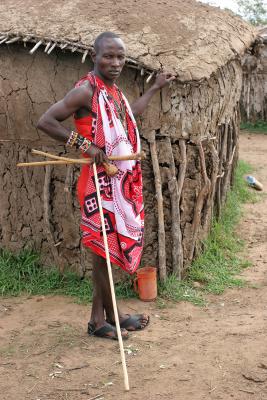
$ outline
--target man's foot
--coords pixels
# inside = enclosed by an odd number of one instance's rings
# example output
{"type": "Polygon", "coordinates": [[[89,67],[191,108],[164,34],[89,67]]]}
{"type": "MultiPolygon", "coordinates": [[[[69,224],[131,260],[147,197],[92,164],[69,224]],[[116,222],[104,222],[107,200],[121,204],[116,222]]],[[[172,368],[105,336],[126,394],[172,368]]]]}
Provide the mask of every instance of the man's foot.
{"type": "MultiPolygon", "coordinates": [[[[104,338],[115,340],[118,340],[117,332],[115,327],[109,323],[105,323],[102,327],[96,328],[94,324],[89,322],[88,325],[88,333],[90,336],[94,336],[104,338]]],[[[128,339],[128,333],[126,329],[122,328],[121,331],[122,339],[124,340],[128,339]]]]}
{"type": "MultiPolygon", "coordinates": [[[[120,327],[125,329],[128,331],[132,331],[141,330],[145,328],[149,323],[149,316],[145,314],[136,314],[134,315],[124,314],[124,317],[120,316],[120,327]]],[[[116,323],[108,321],[108,322],[113,325],[116,323]]]]}
{"type": "Polygon", "coordinates": [[[127,316],[127,318],[123,320],[120,324],[120,326],[128,331],[132,331],[141,330],[145,328],[149,323],[149,316],[145,314],[138,314],[132,315],[126,314],[127,316]]]}

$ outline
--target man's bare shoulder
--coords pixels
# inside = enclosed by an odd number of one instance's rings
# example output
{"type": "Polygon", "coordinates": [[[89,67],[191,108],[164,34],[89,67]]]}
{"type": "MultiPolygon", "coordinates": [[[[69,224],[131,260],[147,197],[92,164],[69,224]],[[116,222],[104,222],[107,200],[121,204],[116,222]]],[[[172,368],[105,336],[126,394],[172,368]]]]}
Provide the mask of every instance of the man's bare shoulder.
{"type": "Polygon", "coordinates": [[[91,83],[87,80],[83,81],[80,85],[75,88],[79,89],[80,88],[85,91],[90,92],[92,93],[93,91],[91,83]]]}
{"type": "Polygon", "coordinates": [[[85,81],[80,85],[72,89],[66,94],[65,98],[65,102],[70,103],[74,103],[79,105],[79,107],[85,107],[90,109],[91,107],[91,102],[93,94],[93,89],[90,83],[91,82],[85,81]]]}
{"type": "Polygon", "coordinates": [[[92,98],[93,93],[93,89],[89,81],[85,81],[80,84],[80,85],[76,87],[71,91],[69,93],[73,92],[74,93],[81,96],[86,96],[87,100],[89,96],[89,98],[92,98]]]}

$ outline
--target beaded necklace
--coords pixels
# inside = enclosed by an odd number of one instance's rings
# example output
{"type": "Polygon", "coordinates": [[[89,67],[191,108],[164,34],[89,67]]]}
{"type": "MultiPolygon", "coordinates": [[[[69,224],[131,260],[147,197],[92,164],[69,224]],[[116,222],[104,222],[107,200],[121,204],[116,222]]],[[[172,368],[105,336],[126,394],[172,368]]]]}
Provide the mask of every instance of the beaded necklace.
{"type": "Polygon", "coordinates": [[[124,128],[125,132],[127,135],[128,137],[128,131],[126,115],[126,109],[123,101],[121,97],[120,93],[116,88],[116,91],[120,101],[120,105],[113,95],[109,89],[108,94],[109,99],[112,99],[116,110],[119,118],[124,128]]]}

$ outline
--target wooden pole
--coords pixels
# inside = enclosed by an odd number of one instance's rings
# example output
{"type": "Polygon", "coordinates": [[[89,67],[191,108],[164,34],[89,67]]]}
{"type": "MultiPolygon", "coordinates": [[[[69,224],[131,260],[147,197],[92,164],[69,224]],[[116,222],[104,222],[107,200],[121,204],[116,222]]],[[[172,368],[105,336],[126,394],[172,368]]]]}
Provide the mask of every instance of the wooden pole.
{"type": "Polygon", "coordinates": [[[191,246],[188,259],[191,262],[193,258],[194,254],[195,247],[197,239],[197,236],[201,222],[201,214],[203,209],[203,205],[210,190],[210,180],[207,175],[205,156],[202,144],[200,141],[198,145],[200,160],[200,164],[201,172],[204,184],[199,193],[197,197],[194,213],[192,225],[192,231],[191,246]]]}
{"type": "Polygon", "coordinates": [[[159,276],[161,281],[165,281],[167,275],[166,260],[166,253],[165,236],[164,213],[163,200],[162,189],[162,185],[159,164],[158,160],[156,142],[155,137],[155,133],[153,138],[152,136],[150,140],[150,149],[153,168],[156,194],[158,210],[158,243],[159,249],[158,253],[159,271],[159,276]]]}
{"type": "Polygon", "coordinates": [[[112,298],[115,320],[116,327],[119,344],[120,350],[121,360],[123,368],[124,380],[125,390],[129,392],[129,383],[125,355],[122,339],[120,326],[115,294],[113,279],[110,259],[109,255],[109,251],[106,231],[105,226],[103,211],[99,186],[96,165],[97,164],[93,163],[93,168],[96,187],[98,202],[101,221],[102,230],[105,249],[107,266],[108,270],[109,280],[112,298]]]}
{"type": "MultiPolygon", "coordinates": [[[[170,157],[170,166],[168,170],[168,186],[170,194],[171,204],[172,228],[172,239],[173,243],[172,252],[172,262],[173,272],[179,280],[181,280],[183,265],[183,257],[182,238],[180,222],[180,194],[181,190],[179,190],[178,183],[176,177],[176,173],[175,162],[173,154],[172,146],[170,138],[166,138],[168,146],[168,150],[170,157]]],[[[183,180],[182,183],[183,186],[183,180]]]]}

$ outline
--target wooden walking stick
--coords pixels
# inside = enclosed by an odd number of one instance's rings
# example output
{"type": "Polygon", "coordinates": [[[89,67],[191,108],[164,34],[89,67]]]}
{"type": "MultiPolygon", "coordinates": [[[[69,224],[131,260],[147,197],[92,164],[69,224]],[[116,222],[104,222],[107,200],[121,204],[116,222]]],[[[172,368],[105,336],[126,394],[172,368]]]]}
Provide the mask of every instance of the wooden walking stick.
{"type": "Polygon", "coordinates": [[[122,338],[117,307],[113,279],[110,259],[109,255],[109,251],[106,231],[105,226],[103,211],[99,186],[97,171],[95,162],[93,163],[93,167],[96,189],[100,215],[104,243],[105,249],[107,266],[108,270],[109,280],[111,292],[115,321],[120,350],[121,360],[123,368],[124,380],[125,390],[129,392],[129,384],[127,368],[126,364],[125,355],[122,338]]]}

